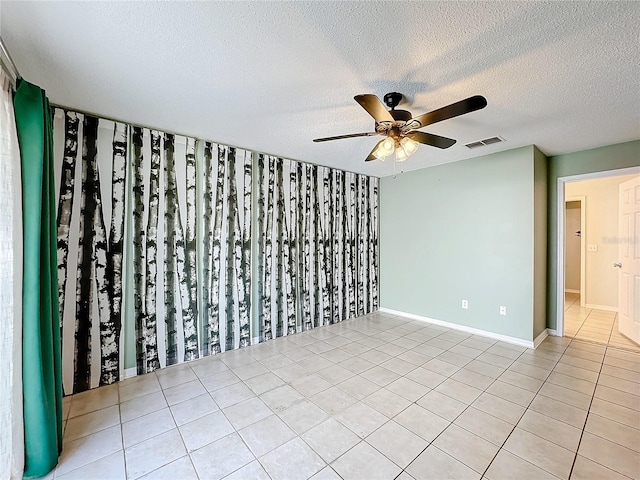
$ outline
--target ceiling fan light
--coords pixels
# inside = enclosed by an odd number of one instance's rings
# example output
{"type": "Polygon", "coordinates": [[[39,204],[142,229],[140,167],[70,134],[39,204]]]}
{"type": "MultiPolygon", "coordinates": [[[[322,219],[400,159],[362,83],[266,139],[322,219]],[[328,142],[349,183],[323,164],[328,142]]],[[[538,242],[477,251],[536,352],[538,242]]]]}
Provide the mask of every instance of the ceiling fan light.
{"type": "Polygon", "coordinates": [[[391,138],[387,137],[380,145],[381,149],[387,154],[385,155],[389,155],[394,152],[395,145],[395,141],[391,138]]]}
{"type": "Polygon", "coordinates": [[[415,152],[417,150],[419,143],[408,137],[403,137],[400,142],[402,147],[404,150],[407,156],[409,156],[415,152]]]}
{"type": "Polygon", "coordinates": [[[399,146],[395,151],[395,158],[397,162],[401,162],[406,160],[407,159],[409,155],[407,154],[402,146],[399,146]]]}

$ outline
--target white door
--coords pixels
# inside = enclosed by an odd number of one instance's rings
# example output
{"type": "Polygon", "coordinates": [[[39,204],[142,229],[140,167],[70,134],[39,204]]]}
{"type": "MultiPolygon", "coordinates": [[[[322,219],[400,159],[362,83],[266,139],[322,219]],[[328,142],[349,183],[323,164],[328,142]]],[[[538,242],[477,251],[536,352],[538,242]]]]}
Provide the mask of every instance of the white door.
{"type": "Polygon", "coordinates": [[[634,179],[620,184],[619,189],[619,261],[613,266],[620,269],[618,277],[618,313],[619,332],[628,337],[636,343],[640,343],[640,176],[634,179]]]}

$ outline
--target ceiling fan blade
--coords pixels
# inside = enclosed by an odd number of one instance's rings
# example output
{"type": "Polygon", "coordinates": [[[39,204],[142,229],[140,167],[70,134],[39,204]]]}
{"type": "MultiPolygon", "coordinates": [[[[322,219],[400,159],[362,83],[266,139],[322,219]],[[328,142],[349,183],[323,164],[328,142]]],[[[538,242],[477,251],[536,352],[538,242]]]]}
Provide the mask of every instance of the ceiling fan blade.
{"type": "Polygon", "coordinates": [[[394,122],[394,119],[378,97],[372,94],[364,94],[360,95],[356,95],[354,98],[375,120],[377,123],[386,122],[394,122]]]}
{"type": "Polygon", "coordinates": [[[368,162],[369,161],[375,160],[377,159],[373,154],[381,143],[385,140],[383,139],[377,143],[369,155],[369,156],[364,160],[368,162]]]}
{"type": "Polygon", "coordinates": [[[376,132],[364,132],[366,133],[361,133],[351,134],[336,136],[314,139],[313,142],[322,142],[335,140],[342,139],[358,137],[365,137],[378,135],[378,133],[376,132]]]}
{"type": "Polygon", "coordinates": [[[405,136],[419,143],[428,145],[443,149],[449,148],[456,143],[456,140],[428,133],[422,132],[410,132],[405,136]]]}
{"type": "Polygon", "coordinates": [[[486,99],[482,96],[476,95],[452,104],[416,117],[407,122],[402,131],[415,130],[431,124],[478,110],[484,108],[487,104],[486,99]]]}

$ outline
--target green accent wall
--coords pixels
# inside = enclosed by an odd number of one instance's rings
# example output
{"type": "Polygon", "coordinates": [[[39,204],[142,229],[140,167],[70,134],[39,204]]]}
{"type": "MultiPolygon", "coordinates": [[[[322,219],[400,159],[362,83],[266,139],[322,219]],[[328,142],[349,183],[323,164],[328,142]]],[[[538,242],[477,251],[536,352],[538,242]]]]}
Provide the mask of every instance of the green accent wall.
{"type": "Polygon", "coordinates": [[[558,255],[556,244],[558,232],[557,228],[558,216],[557,212],[558,192],[558,178],[575,175],[607,171],[640,166],[640,140],[623,143],[562,155],[549,157],[549,167],[548,184],[549,188],[548,205],[548,247],[549,247],[547,268],[548,274],[548,291],[547,300],[548,328],[555,329],[557,324],[557,289],[556,266],[558,255]]]}
{"type": "Polygon", "coordinates": [[[530,341],[544,328],[546,300],[546,199],[547,159],[533,145],[471,159],[432,167],[380,180],[380,279],[381,307],[436,319],[530,341]],[[507,306],[507,316],[498,315],[501,304],[507,306]],[[468,299],[469,309],[461,309],[461,299],[468,299]]]}

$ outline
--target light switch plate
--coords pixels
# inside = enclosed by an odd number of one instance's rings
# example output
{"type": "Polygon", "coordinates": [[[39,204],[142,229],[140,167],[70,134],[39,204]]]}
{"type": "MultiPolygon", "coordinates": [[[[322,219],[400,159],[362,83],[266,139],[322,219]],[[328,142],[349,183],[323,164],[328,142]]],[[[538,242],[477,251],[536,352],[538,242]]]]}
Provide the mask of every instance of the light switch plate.
{"type": "Polygon", "coordinates": [[[595,252],[599,249],[597,249],[597,244],[589,244],[588,247],[588,251],[591,252],[595,252]]]}

